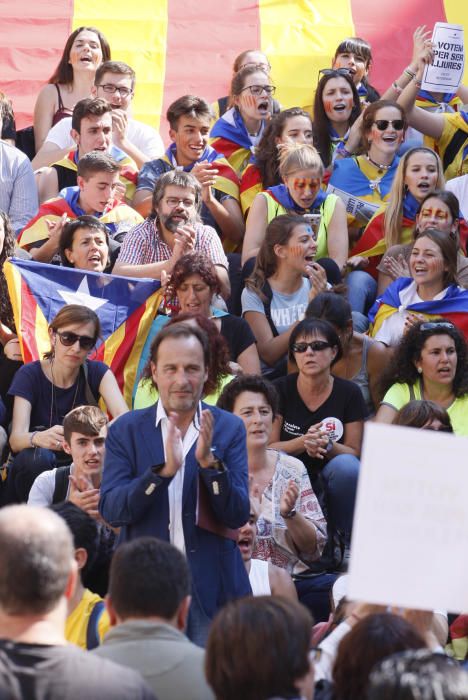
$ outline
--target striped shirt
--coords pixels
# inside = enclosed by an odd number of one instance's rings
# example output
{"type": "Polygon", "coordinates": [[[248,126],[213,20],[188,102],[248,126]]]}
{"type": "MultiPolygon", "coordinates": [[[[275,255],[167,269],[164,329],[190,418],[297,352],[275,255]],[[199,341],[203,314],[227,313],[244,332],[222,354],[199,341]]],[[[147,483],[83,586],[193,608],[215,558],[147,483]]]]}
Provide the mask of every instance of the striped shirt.
{"type": "Polygon", "coordinates": [[[27,156],[18,149],[0,141],[0,209],[9,215],[14,231],[18,234],[34,216],[38,210],[38,193],[31,164],[27,156]]]}
{"type": "MultiPolygon", "coordinates": [[[[160,235],[155,220],[147,217],[144,222],[136,226],[127,233],[122,244],[117,262],[132,265],[140,265],[156,263],[170,259],[173,252],[160,235]]],[[[194,250],[204,254],[216,265],[220,265],[228,269],[228,262],[218,235],[212,227],[196,223],[194,227],[196,233],[194,250]]]]}

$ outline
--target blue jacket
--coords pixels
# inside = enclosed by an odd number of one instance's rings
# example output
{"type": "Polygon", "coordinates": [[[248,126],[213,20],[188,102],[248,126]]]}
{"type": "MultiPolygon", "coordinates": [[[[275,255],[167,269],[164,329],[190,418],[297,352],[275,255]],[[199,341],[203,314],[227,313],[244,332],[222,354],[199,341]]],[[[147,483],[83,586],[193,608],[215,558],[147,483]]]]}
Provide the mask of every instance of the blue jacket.
{"type": "MultiPolygon", "coordinates": [[[[215,454],[224,464],[227,470],[202,469],[195,460],[196,441],[186,456],[182,503],[182,514],[186,553],[191,570],[193,583],[204,611],[211,618],[221,606],[229,600],[251,593],[247,574],[236,542],[203,529],[196,525],[197,488],[199,475],[207,486],[211,504],[217,518],[229,528],[239,528],[247,522],[250,512],[245,428],[239,418],[218,408],[203,404],[214,414],[215,422],[212,446],[215,454]]],[[[151,468],[164,462],[161,427],[156,428],[156,406],[123,414],[110,428],[106,442],[106,455],[101,488],[100,511],[104,519],[112,526],[121,527],[121,540],[126,541],[149,535],[169,541],[169,512],[168,489],[171,478],[157,476],[151,468]]]]}

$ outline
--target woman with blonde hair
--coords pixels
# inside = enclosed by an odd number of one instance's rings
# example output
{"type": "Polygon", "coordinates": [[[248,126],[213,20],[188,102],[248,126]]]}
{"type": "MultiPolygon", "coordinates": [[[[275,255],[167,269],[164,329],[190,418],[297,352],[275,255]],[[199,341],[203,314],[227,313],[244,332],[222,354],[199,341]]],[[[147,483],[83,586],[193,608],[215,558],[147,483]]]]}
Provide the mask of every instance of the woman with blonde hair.
{"type": "Polygon", "coordinates": [[[287,143],[280,146],[279,173],[283,183],[271,187],[255,196],[247,221],[242,256],[243,263],[257,254],[264,238],[267,225],[277,216],[286,214],[303,216],[305,223],[309,223],[317,242],[316,259],[331,257],[341,270],[345,265],[348,255],[348,239],[345,207],[336,195],[325,193],[321,188],[323,173],[323,164],[317,151],[310,143],[287,143]]]}
{"type": "Polygon", "coordinates": [[[365,259],[367,265],[366,269],[373,277],[377,278],[377,266],[386,250],[396,244],[405,244],[411,241],[416,218],[416,214],[420,204],[427,195],[436,190],[444,189],[445,183],[441,161],[437,154],[429,148],[423,147],[418,147],[409,150],[401,158],[394,178],[388,199],[388,204],[381,208],[370,221],[361,238],[351,251],[351,254],[365,259]]]}

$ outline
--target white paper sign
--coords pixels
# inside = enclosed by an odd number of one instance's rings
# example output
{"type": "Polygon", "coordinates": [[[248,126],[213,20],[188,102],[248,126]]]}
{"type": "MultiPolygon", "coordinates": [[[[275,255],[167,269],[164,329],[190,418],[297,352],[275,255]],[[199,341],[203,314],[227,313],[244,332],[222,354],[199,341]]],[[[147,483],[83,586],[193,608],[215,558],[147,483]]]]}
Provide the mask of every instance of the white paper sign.
{"type": "Polygon", "coordinates": [[[468,439],[449,434],[396,426],[367,423],[365,433],[354,521],[350,567],[349,599],[426,610],[443,609],[455,612],[468,612],[468,439]]]}
{"type": "Polygon", "coordinates": [[[432,39],[435,46],[433,64],[426,66],[423,76],[422,89],[434,92],[453,92],[457,90],[462,79],[464,68],[464,49],[463,26],[437,22],[434,27],[432,39]]]}

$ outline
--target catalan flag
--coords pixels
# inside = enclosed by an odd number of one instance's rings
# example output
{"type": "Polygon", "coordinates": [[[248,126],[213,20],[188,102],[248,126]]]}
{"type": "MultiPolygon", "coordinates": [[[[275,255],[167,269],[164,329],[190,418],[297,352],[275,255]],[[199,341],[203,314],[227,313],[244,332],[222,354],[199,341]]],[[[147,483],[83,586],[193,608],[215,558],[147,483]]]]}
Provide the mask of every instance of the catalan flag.
{"type": "Polygon", "coordinates": [[[40,263],[14,258],[5,263],[4,271],[12,304],[14,316],[24,362],[29,362],[42,358],[44,352],[50,349],[48,325],[62,307],[67,304],[82,304],[94,310],[101,321],[101,337],[91,358],[103,361],[111,368],[116,377],[127,404],[131,407],[132,392],[137,376],[137,370],[141,354],[151,325],[162,297],[159,281],[123,277],[40,263]]]}
{"type": "MultiPolygon", "coordinates": [[[[406,309],[415,313],[421,314],[429,319],[438,317],[442,317],[451,322],[461,331],[468,341],[468,291],[450,284],[443,299],[419,302],[409,304],[406,309]]],[[[399,278],[388,286],[382,296],[377,299],[369,313],[369,319],[371,323],[370,336],[375,336],[385,320],[398,311],[401,304],[400,293],[414,281],[410,278],[399,278]]]]}
{"type": "Polygon", "coordinates": [[[245,217],[246,217],[255,197],[263,190],[263,186],[261,172],[255,164],[249,164],[242,174],[240,185],[240,197],[242,210],[245,217]]]}
{"type": "Polygon", "coordinates": [[[230,109],[219,119],[215,123],[210,134],[211,138],[210,141],[212,146],[218,153],[222,153],[237,173],[241,176],[248,164],[254,162],[254,150],[247,129],[239,112],[234,109],[230,109]]]}

